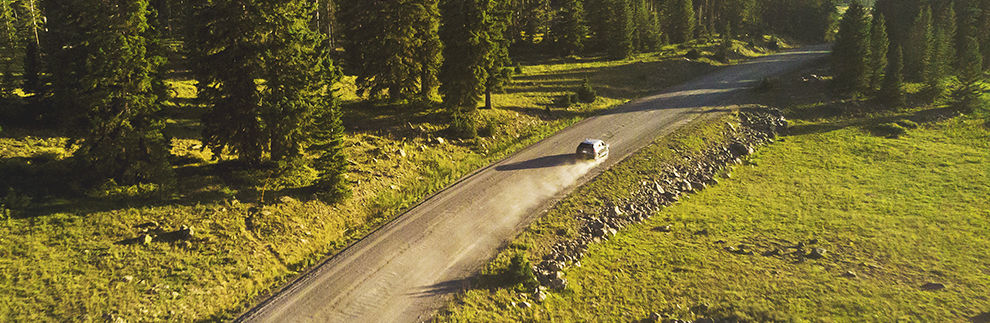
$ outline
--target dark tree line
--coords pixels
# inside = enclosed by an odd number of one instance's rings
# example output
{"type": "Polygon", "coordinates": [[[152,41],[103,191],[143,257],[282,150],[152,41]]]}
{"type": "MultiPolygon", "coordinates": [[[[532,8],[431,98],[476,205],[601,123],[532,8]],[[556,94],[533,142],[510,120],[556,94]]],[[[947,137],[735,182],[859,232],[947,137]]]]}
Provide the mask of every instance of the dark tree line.
{"type": "Polygon", "coordinates": [[[878,0],[872,10],[857,2],[852,2],[842,18],[833,53],[833,66],[835,71],[834,88],[840,92],[870,95],[876,93],[883,100],[893,105],[901,105],[905,102],[900,90],[904,81],[925,83],[936,98],[953,83],[959,83],[953,94],[968,103],[962,105],[971,108],[979,96],[979,83],[987,66],[983,64],[990,54],[990,33],[986,32],[990,26],[990,0],[960,0],[940,1],[918,0],[878,0]]]}
{"type": "MultiPolygon", "coordinates": [[[[512,57],[527,56],[605,55],[616,58],[657,50],[661,45],[719,36],[751,40],[771,32],[808,41],[823,41],[835,5],[829,0],[174,0],[0,0],[0,96],[6,103],[21,102],[32,120],[45,120],[71,131],[81,145],[77,160],[95,179],[113,179],[121,184],[168,181],[172,176],[168,162],[170,140],[164,136],[162,107],[170,92],[164,82],[173,67],[189,70],[197,82],[198,100],[204,107],[202,141],[220,158],[227,156],[249,166],[295,164],[304,159],[321,174],[317,185],[334,197],[345,196],[341,114],[334,87],[343,74],[354,75],[359,94],[377,102],[442,104],[452,115],[451,128],[466,137],[475,135],[474,111],[482,106],[492,108],[491,95],[505,85],[511,75],[512,57]],[[180,53],[170,52],[169,45],[182,44],[180,53]],[[169,63],[165,57],[185,57],[169,63]]],[[[950,55],[949,49],[932,47],[940,54],[950,55]]],[[[947,31],[939,37],[956,37],[947,31]]]]}

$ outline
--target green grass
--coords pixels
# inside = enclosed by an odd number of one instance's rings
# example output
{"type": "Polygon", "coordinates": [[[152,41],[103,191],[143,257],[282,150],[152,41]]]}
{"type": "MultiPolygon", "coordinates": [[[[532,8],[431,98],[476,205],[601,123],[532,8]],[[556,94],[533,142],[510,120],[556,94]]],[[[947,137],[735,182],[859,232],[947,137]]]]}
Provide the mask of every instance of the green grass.
{"type": "Polygon", "coordinates": [[[687,62],[679,58],[686,48],[668,48],[665,52],[640,55],[620,62],[588,58],[543,60],[523,65],[525,73],[516,77],[503,94],[495,94],[496,110],[481,110],[482,117],[495,125],[492,136],[438,143],[436,137],[444,137],[446,112],[432,107],[377,105],[360,102],[348,77],[339,89],[345,103],[346,151],[353,165],[347,175],[355,191],[352,199],[332,206],[313,199],[306,191],[313,170],[300,166],[285,172],[274,168],[246,169],[213,160],[214,152],[203,148],[199,138],[201,108],[194,104],[194,82],[178,78],[169,82],[174,91],[172,102],[165,108],[168,116],[166,133],[174,139],[172,152],[178,181],[170,191],[152,187],[106,187],[102,190],[70,187],[71,157],[76,147],[56,131],[43,129],[21,129],[5,123],[0,138],[0,178],[13,189],[0,195],[0,320],[28,321],[125,320],[193,320],[230,318],[262,295],[426,197],[479,167],[485,166],[582,119],[626,101],[718,68],[708,61],[687,62]],[[165,233],[186,225],[194,228],[195,236],[190,243],[155,241],[150,244],[117,244],[138,237],[147,230],[135,226],[155,221],[165,233]],[[573,90],[588,76],[601,96],[595,103],[576,105],[568,109],[546,109],[554,97],[573,90]]]}
{"type": "MultiPolygon", "coordinates": [[[[592,245],[579,266],[567,270],[568,289],[551,293],[545,302],[526,309],[511,304],[522,302],[528,294],[512,288],[475,289],[465,292],[441,319],[461,321],[556,321],[641,320],[655,312],[670,318],[689,320],[705,317],[751,321],[961,321],[990,316],[990,252],[990,150],[990,123],[985,116],[967,116],[933,123],[928,117],[933,108],[871,112],[869,103],[822,101],[822,87],[787,81],[784,88],[773,93],[777,103],[791,105],[792,134],[760,150],[743,165],[733,168],[731,178],[662,210],[651,219],[625,229],[607,242],[592,245]],[[876,125],[908,119],[923,121],[895,140],[874,133],[876,125]],[[802,256],[815,246],[827,250],[826,258],[812,259],[802,256]],[[738,254],[724,249],[743,245],[756,252],[752,255],[738,254]],[[944,290],[922,290],[926,283],[945,284],[944,290]],[[667,234],[652,229],[669,224],[675,229],[667,234]],[[776,249],[780,254],[762,255],[776,249]],[[707,229],[708,235],[695,234],[707,229]]],[[[536,224],[512,245],[535,245],[555,239],[536,224]]],[[[567,198],[551,212],[569,211],[572,204],[588,203],[586,198],[567,198]]],[[[496,259],[487,270],[498,271],[505,263],[496,259]]],[[[635,174],[622,179],[635,182],[635,174]]],[[[597,185],[596,193],[609,188],[597,185]]],[[[533,258],[543,254],[534,249],[533,258]]]]}

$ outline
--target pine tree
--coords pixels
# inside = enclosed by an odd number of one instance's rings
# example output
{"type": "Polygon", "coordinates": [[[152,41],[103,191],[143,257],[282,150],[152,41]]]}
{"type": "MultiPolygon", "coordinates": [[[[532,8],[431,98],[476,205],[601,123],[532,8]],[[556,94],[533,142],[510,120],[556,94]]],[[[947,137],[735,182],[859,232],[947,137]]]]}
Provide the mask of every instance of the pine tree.
{"type": "Polygon", "coordinates": [[[933,84],[945,77],[955,73],[952,71],[955,64],[954,60],[956,56],[954,42],[956,38],[956,16],[954,8],[954,3],[950,1],[940,9],[934,32],[933,45],[930,64],[932,65],[928,70],[929,74],[926,78],[929,83],[933,84]]]}
{"type": "Polygon", "coordinates": [[[671,35],[671,41],[675,43],[683,43],[693,39],[695,31],[694,29],[697,24],[692,0],[673,0],[667,3],[673,6],[668,9],[667,21],[670,25],[668,29],[671,35]]]}
{"type": "Polygon", "coordinates": [[[23,88],[26,92],[33,93],[41,93],[44,85],[42,79],[43,65],[40,36],[41,30],[44,30],[44,20],[41,13],[41,9],[35,0],[21,0],[18,6],[14,7],[17,18],[17,26],[19,41],[25,45],[24,66],[24,79],[23,88]]]}
{"type": "Polygon", "coordinates": [[[906,77],[913,81],[922,81],[929,74],[931,63],[933,44],[932,45],[934,28],[932,18],[932,11],[930,6],[925,6],[918,11],[908,32],[906,42],[903,47],[912,49],[904,52],[905,56],[906,77]]]}
{"type": "Polygon", "coordinates": [[[984,64],[985,62],[981,54],[980,44],[976,37],[972,36],[967,36],[964,41],[963,50],[961,54],[963,66],[960,73],[960,80],[964,83],[972,83],[979,82],[983,76],[984,64]]]}
{"type": "Polygon", "coordinates": [[[585,25],[583,0],[564,0],[560,8],[557,12],[556,18],[551,28],[551,36],[559,54],[562,55],[570,55],[579,53],[584,47],[584,42],[588,32],[588,27],[585,25]]]}
{"type": "Polygon", "coordinates": [[[884,79],[880,94],[880,99],[887,104],[892,106],[899,107],[905,104],[903,95],[901,91],[903,80],[903,53],[901,47],[897,47],[890,51],[889,63],[884,74],[884,79]]]}
{"type": "Polygon", "coordinates": [[[339,80],[340,76],[330,57],[330,51],[325,47],[324,36],[308,26],[308,21],[316,7],[308,1],[302,0],[291,1],[277,0],[268,0],[278,5],[271,5],[270,31],[273,36],[265,45],[266,50],[262,55],[264,87],[261,93],[263,106],[261,115],[271,141],[270,154],[272,160],[283,160],[299,158],[304,147],[309,142],[314,129],[313,124],[321,121],[318,117],[327,118],[338,117],[333,111],[327,112],[321,111],[325,109],[336,110],[337,103],[331,89],[339,80]]]}
{"type": "Polygon", "coordinates": [[[12,97],[14,89],[18,87],[16,80],[13,62],[14,58],[12,54],[19,50],[18,45],[17,33],[15,27],[15,22],[14,11],[10,0],[0,0],[0,51],[7,54],[0,57],[0,99],[12,97]]]}
{"type": "Polygon", "coordinates": [[[433,81],[441,62],[439,46],[440,42],[437,33],[439,22],[438,0],[347,0],[341,1],[338,21],[341,25],[342,45],[345,50],[345,66],[357,76],[356,83],[361,93],[366,93],[371,97],[397,101],[415,98],[428,99],[426,94],[432,93],[433,81]]]}
{"type": "Polygon", "coordinates": [[[871,23],[870,38],[871,47],[869,64],[870,70],[870,90],[879,89],[884,79],[883,76],[888,64],[888,55],[889,41],[886,29],[886,22],[882,13],[878,10],[874,9],[873,14],[873,19],[871,23]]]}
{"type": "Polygon", "coordinates": [[[608,20],[608,33],[609,43],[606,52],[610,57],[618,59],[626,58],[634,51],[633,40],[635,33],[635,27],[633,24],[633,10],[631,6],[631,0],[612,0],[612,6],[613,10],[608,20]]]}
{"type": "Polygon", "coordinates": [[[308,144],[311,152],[328,154],[317,159],[315,164],[325,188],[332,188],[344,182],[334,179],[344,171],[338,157],[342,132],[336,100],[330,88],[339,80],[339,73],[330,58],[325,36],[308,27],[316,4],[306,0],[214,0],[197,5],[189,22],[189,44],[201,98],[209,107],[203,118],[205,144],[218,154],[226,149],[236,153],[238,158],[252,164],[259,164],[267,159],[278,162],[299,160],[308,144]]]}
{"type": "Polygon", "coordinates": [[[659,22],[656,17],[656,14],[650,10],[645,0],[633,0],[632,7],[634,15],[632,24],[634,29],[634,43],[633,47],[638,51],[643,52],[653,51],[659,48],[660,44],[660,31],[659,22]]]}
{"type": "MultiPolygon", "coordinates": [[[[986,32],[985,31],[990,30],[990,1],[983,0],[981,3],[982,7],[981,9],[982,15],[980,15],[978,26],[980,26],[978,30],[983,31],[979,33],[978,44],[982,44],[983,62],[990,62],[990,33],[986,32]]],[[[990,63],[984,63],[984,69],[990,69],[990,63]]]]}
{"type": "Polygon", "coordinates": [[[508,54],[508,45],[504,35],[505,22],[499,18],[500,12],[496,2],[492,0],[447,0],[441,5],[444,20],[440,32],[441,38],[445,44],[444,51],[445,61],[441,69],[441,91],[445,106],[460,120],[469,120],[465,115],[471,113],[476,109],[482,93],[486,94],[486,106],[490,101],[490,93],[498,88],[507,78],[508,54]]]}
{"type": "Polygon", "coordinates": [[[255,80],[263,79],[262,57],[267,24],[262,0],[252,0],[237,3],[233,0],[199,1],[190,11],[187,28],[186,45],[189,52],[191,68],[197,81],[198,99],[208,107],[202,117],[204,145],[210,148],[218,158],[226,150],[236,155],[238,159],[254,165],[261,163],[267,150],[269,139],[265,134],[261,120],[262,98],[255,80]]]}
{"type": "MultiPolygon", "coordinates": [[[[326,201],[339,201],[351,196],[351,191],[347,184],[345,176],[348,167],[347,158],[344,152],[344,127],[341,120],[342,116],[338,101],[331,96],[324,96],[325,102],[321,107],[316,105],[310,130],[310,143],[307,149],[310,155],[319,156],[313,160],[313,167],[319,174],[314,186],[326,201]]],[[[333,77],[334,80],[339,78],[339,74],[333,77]]]]}
{"type": "Polygon", "coordinates": [[[634,49],[635,27],[633,23],[634,12],[630,5],[631,0],[589,0],[586,12],[591,13],[588,17],[589,26],[592,33],[592,43],[595,50],[603,51],[612,58],[626,58],[634,49]]]}
{"type": "Polygon", "coordinates": [[[54,93],[58,105],[83,133],[82,145],[76,154],[87,172],[103,178],[113,179],[119,184],[168,181],[171,174],[167,161],[167,144],[161,132],[164,124],[157,114],[160,109],[153,94],[151,74],[160,67],[161,59],[149,57],[147,52],[148,22],[149,13],[146,0],[73,0],[73,1],[43,1],[49,18],[47,38],[52,40],[48,47],[56,70],[54,93]]]}
{"type": "Polygon", "coordinates": [[[834,73],[833,85],[839,92],[855,93],[868,89],[870,83],[869,72],[870,46],[870,30],[868,18],[864,7],[857,2],[853,2],[848,9],[843,17],[834,47],[832,56],[834,73]]]}
{"type": "Polygon", "coordinates": [[[965,113],[971,112],[986,104],[981,97],[986,90],[981,82],[984,76],[983,72],[983,60],[980,51],[980,45],[978,41],[975,37],[969,36],[964,41],[962,58],[965,62],[965,68],[959,77],[963,84],[952,93],[952,98],[953,104],[956,108],[965,113]]]}

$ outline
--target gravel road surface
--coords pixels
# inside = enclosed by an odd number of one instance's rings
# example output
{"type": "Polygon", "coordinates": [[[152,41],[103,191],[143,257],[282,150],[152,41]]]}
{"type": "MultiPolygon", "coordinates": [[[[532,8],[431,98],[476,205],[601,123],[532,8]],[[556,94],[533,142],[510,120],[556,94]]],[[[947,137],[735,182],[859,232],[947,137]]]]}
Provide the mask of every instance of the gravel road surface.
{"type": "Polygon", "coordinates": [[[243,315],[237,320],[253,322],[409,322],[429,320],[445,298],[466,286],[467,279],[495,255],[496,251],[515,236],[555,201],[604,170],[663,135],[671,133],[695,118],[745,102],[744,90],[753,86],[761,79],[789,71],[827,55],[828,47],[814,46],[784,52],[735,65],[645,98],[633,101],[582,121],[507,158],[470,175],[431,197],[338,254],[304,274],[280,291],[243,315]],[[578,143],[587,138],[599,138],[611,145],[609,159],[597,162],[575,160],[572,156],[578,143]]]}

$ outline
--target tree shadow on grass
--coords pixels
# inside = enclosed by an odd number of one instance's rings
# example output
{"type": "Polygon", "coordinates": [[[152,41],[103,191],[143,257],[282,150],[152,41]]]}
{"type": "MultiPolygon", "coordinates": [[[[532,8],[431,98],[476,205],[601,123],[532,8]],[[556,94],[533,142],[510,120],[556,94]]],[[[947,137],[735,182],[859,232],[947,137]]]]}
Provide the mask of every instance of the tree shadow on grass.
{"type": "Polygon", "coordinates": [[[520,107],[516,106],[498,107],[498,109],[512,111],[522,114],[539,118],[543,121],[553,121],[569,119],[577,117],[585,118],[593,115],[597,112],[580,111],[576,111],[563,108],[556,108],[551,105],[553,104],[545,104],[543,109],[530,107],[520,107]]]}
{"type": "Polygon", "coordinates": [[[807,119],[793,118],[804,120],[814,120],[825,119],[829,121],[792,126],[787,128],[787,135],[799,135],[825,133],[851,127],[858,127],[864,129],[877,136],[889,136],[888,132],[878,127],[883,124],[893,123],[903,120],[908,120],[918,123],[924,123],[937,122],[959,114],[953,109],[944,107],[880,116],[872,116],[862,113],[851,113],[843,110],[839,106],[843,103],[832,103],[826,105],[822,105],[821,109],[831,111],[826,113],[814,112],[806,112],[814,116],[807,119]]]}
{"type": "Polygon", "coordinates": [[[977,315],[971,318],[970,317],[970,322],[975,323],[990,323],[990,311],[986,312],[984,312],[977,315]]]}
{"type": "Polygon", "coordinates": [[[279,174],[274,165],[266,165],[259,167],[248,166],[236,161],[175,167],[175,175],[178,180],[174,187],[133,195],[115,195],[108,197],[96,197],[86,193],[100,190],[91,184],[84,184],[73,170],[72,159],[54,160],[43,163],[31,163],[29,158],[0,158],[0,198],[7,198],[13,193],[20,205],[8,205],[13,211],[12,217],[18,219],[41,217],[62,213],[81,215],[93,213],[136,208],[142,209],[173,206],[187,207],[236,199],[256,203],[271,203],[277,201],[279,197],[286,196],[302,201],[314,200],[316,191],[312,186],[294,187],[279,187],[270,190],[264,189],[266,179],[279,174]]]}
{"type": "Polygon", "coordinates": [[[611,98],[620,99],[632,99],[655,93],[664,88],[678,84],[686,81],[691,77],[713,71],[716,67],[707,63],[677,59],[666,59],[652,62],[636,62],[606,67],[598,67],[578,68],[542,74],[517,76],[506,90],[506,93],[540,93],[573,92],[578,88],[585,78],[589,79],[600,95],[611,98]]]}

